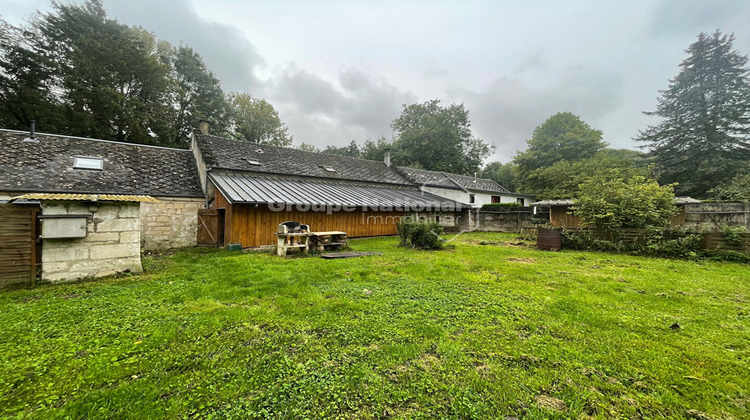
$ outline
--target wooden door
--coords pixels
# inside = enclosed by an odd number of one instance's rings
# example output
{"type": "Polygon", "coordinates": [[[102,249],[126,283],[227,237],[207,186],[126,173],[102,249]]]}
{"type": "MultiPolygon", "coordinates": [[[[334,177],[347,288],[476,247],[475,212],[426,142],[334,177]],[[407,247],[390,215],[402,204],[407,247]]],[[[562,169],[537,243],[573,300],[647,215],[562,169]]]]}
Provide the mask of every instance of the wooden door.
{"type": "Polygon", "coordinates": [[[223,231],[223,224],[221,219],[223,219],[218,211],[214,209],[198,209],[198,220],[197,243],[198,246],[221,246],[223,241],[222,235],[223,231]]]}
{"type": "Polygon", "coordinates": [[[39,211],[39,206],[5,204],[0,206],[0,287],[31,285],[36,284],[38,257],[37,236],[37,215],[39,211]]]}

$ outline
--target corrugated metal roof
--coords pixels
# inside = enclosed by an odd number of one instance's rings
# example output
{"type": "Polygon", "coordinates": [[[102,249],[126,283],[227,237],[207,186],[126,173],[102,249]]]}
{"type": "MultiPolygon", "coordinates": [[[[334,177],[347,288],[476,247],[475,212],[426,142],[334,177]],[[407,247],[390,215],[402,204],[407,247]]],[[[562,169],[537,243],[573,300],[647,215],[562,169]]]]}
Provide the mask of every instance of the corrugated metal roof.
{"type": "Polygon", "coordinates": [[[337,181],[311,180],[256,176],[247,174],[229,173],[210,173],[209,177],[231,203],[278,203],[299,205],[371,207],[409,209],[426,209],[459,210],[464,206],[460,203],[414,189],[392,188],[337,181]]]}
{"type": "Polygon", "coordinates": [[[136,202],[158,202],[158,200],[150,196],[144,195],[122,195],[100,194],[78,194],[56,193],[30,193],[15,197],[14,199],[41,200],[63,200],[86,201],[113,201],[136,202]]]}

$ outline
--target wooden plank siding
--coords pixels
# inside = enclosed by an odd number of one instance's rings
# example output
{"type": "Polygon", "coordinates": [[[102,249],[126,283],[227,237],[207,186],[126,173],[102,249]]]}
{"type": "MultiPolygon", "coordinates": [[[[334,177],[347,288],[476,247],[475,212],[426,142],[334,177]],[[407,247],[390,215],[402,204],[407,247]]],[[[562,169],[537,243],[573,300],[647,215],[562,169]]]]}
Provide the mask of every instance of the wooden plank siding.
{"type": "Polygon", "coordinates": [[[37,219],[38,207],[32,206],[6,205],[0,205],[0,287],[21,284],[34,284],[36,278],[38,251],[36,242],[37,232],[37,219]]]}
{"type": "Polygon", "coordinates": [[[396,224],[406,213],[397,211],[389,212],[379,212],[359,209],[352,212],[339,211],[329,214],[324,211],[271,211],[267,205],[241,204],[230,204],[217,189],[213,208],[220,209],[225,209],[226,213],[224,238],[226,243],[240,243],[244,247],[255,247],[263,245],[272,245],[276,243],[275,233],[280,223],[287,221],[296,221],[310,226],[312,231],[346,231],[349,238],[371,236],[380,236],[397,234],[396,224]]]}

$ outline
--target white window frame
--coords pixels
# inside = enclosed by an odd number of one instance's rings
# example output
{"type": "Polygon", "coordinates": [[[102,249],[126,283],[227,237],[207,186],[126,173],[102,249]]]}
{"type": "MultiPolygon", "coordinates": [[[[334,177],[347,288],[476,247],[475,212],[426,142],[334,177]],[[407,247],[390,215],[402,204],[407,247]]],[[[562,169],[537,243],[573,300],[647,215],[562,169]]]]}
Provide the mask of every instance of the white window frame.
{"type": "Polygon", "coordinates": [[[103,171],[103,159],[98,157],[93,157],[79,156],[75,158],[73,166],[74,169],[95,170],[103,171]]]}

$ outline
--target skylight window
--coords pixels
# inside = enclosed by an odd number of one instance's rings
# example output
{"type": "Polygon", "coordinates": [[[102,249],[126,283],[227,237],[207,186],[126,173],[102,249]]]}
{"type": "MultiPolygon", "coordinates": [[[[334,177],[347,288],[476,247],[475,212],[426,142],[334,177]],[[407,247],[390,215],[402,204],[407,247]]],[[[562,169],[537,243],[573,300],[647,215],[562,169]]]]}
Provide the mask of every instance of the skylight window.
{"type": "Polygon", "coordinates": [[[243,157],[242,159],[246,161],[248,164],[256,166],[260,166],[261,165],[260,161],[254,159],[250,159],[246,158],[243,157]]]}
{"type": "Polygon", "coordinates": [[[332,172],[334,173],[338,171],[333,167],[331,166],[321,166],[328,172],[332,172]]]}
{"type": "Polygon", "coordinates": [[[99,158],[85,157],[76,157],[74,163],[73,167],[76,169],[102,170],[103,170],[103,159],[99,158]]]}

